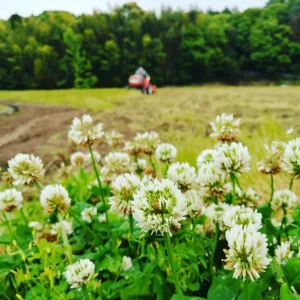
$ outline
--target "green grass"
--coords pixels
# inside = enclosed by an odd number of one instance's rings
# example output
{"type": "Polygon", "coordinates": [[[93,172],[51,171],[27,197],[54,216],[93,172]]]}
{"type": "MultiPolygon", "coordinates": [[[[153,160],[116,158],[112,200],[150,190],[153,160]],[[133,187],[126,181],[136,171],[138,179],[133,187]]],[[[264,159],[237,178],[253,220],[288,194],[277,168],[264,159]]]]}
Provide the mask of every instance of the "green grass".
{"type": "MultiPolygon", "coordinates": [[[[163,141],[173,143],[177,146],[179,153],[179,159],[194,164],[197,156],[203,149],[214,146],[215,141],[209,137],[209,122],[215,119],[216,115],[223,112],[232,113],[241,119],[241,133],[240,140],[249,147],[252,157],[253,171],[247,175],[243,176],[243,183],[247,186],[253,185],[264,193],[269,193],[268,178],[256,172],[256,162],[264,156],[264,144],[276,140],[287,140],[285,133],[289,126],[297,125],[300,112],[299,98],[300,92],[300,87],[238,87],[208,86],[206,87],[188,87],[184,88],[176,87],[158,89],[157,94],[150,96],[144,96],[140,92],[123,89],[64,90],[58,91],[52,91],[0,92],[0,99],[9,100],[15,99],[19,102],[35,103],[39,104],[72,106],[92,113],[96,120],[103,122],[105,131],[115,129],[124,133],[128,139],[138,131],[155,130],[159,132],[163,141]]],[[[284,176],[275,178],[277,188],[286,187],[288,179],[284,176]]],[[[296,126],[295,135],[299,136],[300,130],[296,126]]]]}

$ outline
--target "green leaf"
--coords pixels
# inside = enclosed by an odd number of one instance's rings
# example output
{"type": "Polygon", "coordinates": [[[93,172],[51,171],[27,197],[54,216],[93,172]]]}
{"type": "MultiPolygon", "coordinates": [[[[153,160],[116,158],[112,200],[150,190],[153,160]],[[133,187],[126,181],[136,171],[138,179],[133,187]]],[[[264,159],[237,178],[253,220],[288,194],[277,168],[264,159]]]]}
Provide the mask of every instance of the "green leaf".
{"type": "Polygon", "coordinates": [[[18,243],[21,247],[22,248],[27,248],[32,239],[32,232],[30,228],[28,226],[24,225],[19,225],[16,230],[16,238],[18,242],[18,243]]]}
{"type": "MultiPolygon", "coordinates": [[[[184,300],[207,300],[206,298],[191,296],[184,296],[184,300]]],[[[175,294],[174,294],[170,300],[181,300],[181,297],[179,295],[175,294]]]]}
{"type": "Polygon", "coordinates": [[[192,283],[188,283],[188,284],[187,286],[189,290],[194,291],[198,291],[200,288],[200,284],[199,282],[196,282],[192,283]]]}
{"type": "Polygon", "coordinates": [[[244,288],[241,294],[239,295],[238,300],[262,300],[264,299],[259,289],[259,285],[257,282],[253,282],[247,283],[247,282],[244,284],[244,288]],[[247,287],[246,285],[247,284],[247,287]]]}
{"type": "Polygon", "coordinates": [[[10,235],[7,233],[5,233],[1,235],[0,238],[0,244],[8,245],[11,244],[12,241],[10,235]]]}
{"type": "Polygon", "coordinates": [[[288,260],[287,260],[286,264],[282,266],[285,276],[289,285],[290,286],[294,286],[297,290],[300,289],[300,257],[295,257],[288,260]]]}
{"type": "Polygon", "coordinates": [[[300,298],[300,297],[293,294],[290,290],[287,284],[285,283],[281,286],[280,291],[280,300],[299,300],[300,298]]]}
{"type": "Polygon", "coordinates": [[[151,282],[148,278],[148,280],[144,277],[143,277],[135,283],[123,289],[120,294],[122,300],[137,299],[139,295],[140,296],[147,296],[151,295],[151,293],[149,287],[151,283],[151,282]]]}
{"type": "Polygon", "coordinates": [[[210,300],[233,300],[238,296],[240,285],[240,279],[235,279],[231,277],[233,275],[228,275],[230,276],[221,276],[215,277],[209,290],[207,299],[210,300]]]}

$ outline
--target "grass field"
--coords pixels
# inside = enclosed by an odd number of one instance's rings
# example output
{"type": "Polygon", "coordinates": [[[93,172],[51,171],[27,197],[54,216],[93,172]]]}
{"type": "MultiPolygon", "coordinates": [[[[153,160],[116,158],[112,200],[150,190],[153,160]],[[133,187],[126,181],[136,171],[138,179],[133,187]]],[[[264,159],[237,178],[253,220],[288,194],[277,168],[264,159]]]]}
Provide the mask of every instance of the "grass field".
{"type": "MultiPolygon", "coordinates": [[[[0,92],[0,100],[18,103],[24,102],[50,106],[55,105],[70,106],[90,113],[99,121],[103,122],[105,130],[117,129],[128,137],[134,136],[135,132],[153,129],[160,133],[163,141],[174,143],[179,151],[179,159],[195,164],[196,157],[204,148],[213,147],[215,141],[209,137],[209,122],[222,112],[232,113],[241,119],[241,132],[240,141],[247,145],[253,158],[253,171],[244,177],[245,184],[254,186],[263,193],[268,193],[268,179],[257,181],[259,175],[256,171],[256,163],[264,154],[264,144],[274,140],[287,140],[285,133],[290,126],[295,126],[295,135],[299,135],[300,131],[297,125],[300,114],[299,98],[300,92],[300,87],[237,87],[209,86],[207,87],[192,87],[184,88],[176,87],[159,89],[156,95],[150,96],[145,96],[136,91],[130,91],[123,89],[41,91],[4,91],[0,92]]],[[[283,178],[276,180],[277,188],[286,187],[287,179],[283,178]]]]}

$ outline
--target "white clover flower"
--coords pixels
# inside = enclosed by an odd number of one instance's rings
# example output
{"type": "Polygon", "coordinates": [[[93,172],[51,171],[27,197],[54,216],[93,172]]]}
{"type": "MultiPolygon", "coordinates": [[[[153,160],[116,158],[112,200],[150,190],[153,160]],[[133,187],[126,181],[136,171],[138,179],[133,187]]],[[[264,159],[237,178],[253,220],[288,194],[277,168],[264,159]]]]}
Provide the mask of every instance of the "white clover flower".
{"type": "Polygon", "coordinates": [[[92,278],[94,274],[95,270],[95,264],[91,261],[88,259],[80,259],[79,261],[71,265],[67,266],[65,274],[66,278],[68,282],[71,286],[71,288],[77,288],[84,284],[87,284],[92,278]]]}
{"type": "Polygon", "coordinates": [[[127,153],[117,152],[110,152],[109,154],[105,156],[104,160],[105,164],[105,167],[112,173],[120,174],[124,173],[129,172],[130,168],[130,158],[128,154],[127,153]]]}
{"type": "Polygon", "coordinates": [[[144,176],[143,174],[142,183],[143,185],[147,185],[149,182],[153,181],[154,178],[150,175],[146,174],[144,176]]]}
{"type": "Polygon", "coordinates": [[[264,160],[257,162],[258,170],[261,172],[265,174],[274,174],[272,175],[278,174],[281,170],[281,161],[285,145],[283,142],[272,141],[271,146],[265,145],[266,152],[266,156],[264,160]]]}
{"type": "Polygon", "coordinates": [[[217,151],[213,149],[207,149],[203,151],[202,152],[197,158],[197,164],[198,168],[201,168],[203,165],[208,164],[213,164],[215,160],[216,154],[217,156],[217,151]]]}
{"type": "Polygon", "coordinates": [[[126,271],[132,268],[132,261],[130,257],[124,256],[122,258],[122,270],[125,271],[126,271]]]}
{"type": "Polygon", "coordinates": [[[77,118],[78,117],[74,118],[70,130],[68,134],[68,138],[73,142],[78,145],[84,146],[91,145],[100,140],[101,140],[104,134],[102,127],[102,123],[100,123],[94,126],[93,124],[93,120],[91,116],[84,114],[81,119],[77,118]]]}
{"type": "Polygon", "coordinates": [[[222,196],[229,191],[226,184],[226,176],[225,172],[212,163],[205,163],[207,164],[202,164],[198,171],[196,182],[202,187],[205,189],[208,196],[216,197],[220,198],[224,197],[222,196]]]}
{"type": "Polygon", "coordinates": [[[34,182],[42,180],[44,176],[45,171],[43,168],[43,164],[41,159],[31,154],[17,154],[15,157],[8,161],[8,171],[13,180],[13,184],[17,186],[34,183],[34,182]]]}
{"type": "Polygon", "coordinates": [[[105,135],[107,143],[111,146],[116,146],[121,145],[123,144],[124,136],[124,135],[114,130],[113,129],[110,133],[106,133],[105,135]]]}
{"type": "Polygon", "coordinates": [[[58,184],[53,184],[55,185],[48,185],[41,190],[40,199],[41,205],[42,205],[46,212],[46,213],[51,214],[57,211],[61,213],[65,212],[70,205],[71,204],[71,200],[69,196],[68,192],[63,186],[58,184]]]}
{"type": "Polygon", "coordinates": [[[179,187],[181,191],[185,191],[191,188],[192,188],[193,184],[195,184],[196,179],[196,175],[195,168],[190,166],[188,163],[183,163],[177,162],[170,165],[170,166],[167,173],[167,178],[173,181],[179,187]]]}
{"type": "Polygon", "coordinates": [[[229,145],[228,144],[224,144],[217,149],[216,161],[216,165],[222,170],[228,174],[233,173],[237,173],[241,174],[250,170],[250,156],[247,147],[242,145],[241,143],[236,143],[234,142],[229,145]]]}
{"type": "Polygon", "coordinates": [[[200,224],[197,224],[195,227],[195,231],[196,235],[203,235],[204,233],[204,225],[200,224]]]}
{"type": "Polygon", "coordinates": [[[169,233],[172,237],[172,231],[178,230],[181,226],[180,221],[184,220],[187,213],[186,208],[186,203],[185,198],[177,187],[172,181],[165,179],[160,182],[156,179],[155,180],[148,182],[148,184],[141,187],[134,195],[134,199],[132,202],[133,216],[137,222],[137,224],[144,232],[151,231],[151,233],[157,232],[164,233],[169,233]]]}
{"type": "Polygon", "coordinates": [[[163,144],[159,144],[155,152],[156,159],[164,163],[169,164],[175,161],[177,154],[177,150],[175,146],[171,144],[165,143],[161,143],[163,144]]]}
{"type": "Polygon", "coordinates": [[[232,228],[226,232],[226,238],[228,243],[229,249],[224,251],[226,255],[226,259],[223,260],[227,263],[224,268],[228,270],[234,270],[233,278],[241,277],[244,281],[248,275],[252,281],[260,277],[258,272],[264,272],[267,266],[272,260],[267,258],[268,249],[267,246],[267,239],[265,234],[261,234],[254,226],[242,227],[241,225],[237,225],[232,228]]]}
{"type": "MultiPolygon", "coordinates": [[[[100,162],[101,158],[101,154],[97,151],[92,150],[93,155],[96,162],[100,162]]],[[[87,160],[92,161],[92,158],[90,153],[87,153],[86,156],[87,160]]]]}
{"type": "Polygon", "coordinates": [[[95,207],[88,207],[90,208],[86,208],[81,212],[81,216],[82,220],[87,221],[89,223],[93,222],[92,221],[92,217],[96,215],[97,213],[97,208],[95,207]]]}
{"type": "Polygon", "coordinates": [[[73,231],[71,223],[67,221],[63,220],[62,222],[58,222],[52,225],[50,232],[53,235],[58,235],[62,234],[62,230],[64,230],[68,235],[72,234],[73,231]]]}
{"type": "Polygon", "coordinates": [[[286,135],[291,135],[294,131],[294,127],[291,127],[286,131],[286,135]]]}
{"type": "Polygon", "coordinates": [[[30,228],[34,228],[35,230],[40,231],[43,229],[43,224],[37,221],[30,221],[28,224],[28,225],[30,228]]]}
{"type": "Polygon", "coordinates": [[[244,193],[237,185],[236,188],[236,193],[238,198],[236,202],[238,203],[236,204],[247,204],[247,206],[251,206],[256,204],[255,203],[259,200],[260,197],[252,187],[248,188],[244,193]]]}
{"type": "Polygon", "coordinates": [[[82,152],[76,152],[70,155],[70,159],[71,165],[76,166],[84,165],[85,164],[87,159],[86,154],[85,154],[82,152]]]}
{"type": "Polygon", "coordinates": [[[189,216],[189,217],[194,218],[200,215],[202,207],[203,207],[203,202],[202,198],[204,193],[198,190],[196,190],[192,189],[185,192],[184,195],[186,199],[187,208],[187,212],[189,216]]]}
{"type": "Polygon", "coordinates": [[[217,140],[224,142],[230,142],[235,141],[240,131],[239,129],[240,121],[239,119],[234,119],[234,116],[231,114],[222,113],[222,114],[217,116],[215,122],[211,122],[210,124],[212,128],[213,132],[210,136],[217,138],[217,140]]]}
{"type": "Polygon", "coordinates": [[[292,209],[296,207],[298,203],[297,195],[288,189],[283,189],[285,190],[280,190],[275,192],[272,199],[271,204],[271,208],[274,210],[281,209],[279,208],[288,209],[292,209]]]}
{"type": "Polygon", "coordinates": [[[98,222],[101,223],[105,223],[107,221],[106,216],[105,214],[100,214],[98,218],[98,222]]]}
{"type": "MultiPolygon", "coordinates": [[[[110,170],[108,167],[104,166],[105,167],[101,167],[100,171],[101,181],[102,181],[107,184],[111,183],[115,178],[116,178],[117,174],[110,170]]],[[[97,186],[98,188],[98,181],[96,180],[94,180],[92,184],[93,186],[97,186]]]]}
{"type": "Polygon", "coordinates": [[[283,242],[279,245],[276,247],[275,252],[275,258],[278,263],[281,264],[285,263],[288,259],[292,257],[294,253],[294,251],[291,251],[290,246],[290,242],[286,241],[288,242],[283,242]]]}
{"type": "Polygon", "coordinates": [[[113,195],[109,200],[111,205],[113,209],[121,213],[127,214],[131,214],[132,210],[131,206],[131,202],[133,199],[133,195],[141,185],[141,181],[139,177],[133,174],[128,173],[120,175],[112,182],[111,188],[113,195]]]}
{"type": "Polygon", "coordinates": [[[286,144],[283,155],[282,161],[282,165],[283,169],[287,171],[288,173],[294,177],[300,177],[300,138],[296,138],[296,139],[290,141],[286,144]]]}
{"type": "Polygon", "coordinates": [[[218,225],[220,230],[224,232],[225,228],[223,218],[226,211],[232,207],[226,203],[219,203],[218,205],[214,203],[212,203],[206,207],[203,208],[202,213],[204,215],[208,218],[208,221],[209,231],[214,231],[216,230],[216,226],[218,225]]]}
{"type": "Polygon", "coordinates": [[[237,225],[241,225],[244,229],[245,228],[249,226],[252,226],[257,229],[257,230],[261,228],[261,225],[262,215],[256,211],[243,205],[241,206],[234,206],[229,209],[226,210],[223,216],[223,220],[224,224],[227,228],[231,228],[237,225]]]}
{"type": "Polygon", "coordinates": [[[134,155],[142,153],[149,155],[155,154],[154,153],[157,147],[160,143],[160,138],[158,133],[154,131],[150,131],[152,132],[137,133],[137,134],[131,142],[126,142],[125,145],[124,150],[129,152],[130,154],[134,154],[134,155]]]}
{"type": "Polygon", "coordinates": [[[16,210],[18,210],[22,207],[23,199],[22,193],[18,191],[14,188],[10,189],[7,189],[2,192],[0,192],[0,211],[8,212],[12,212],[16,210]]]}
{"type": "Polygon", "coordinates": [[[132,166],[132,171],[135,172],[140,173],[147,169],[147,163],[146,159],[137,158],[135,162],[132,163],[131,168],[132,166]]]}

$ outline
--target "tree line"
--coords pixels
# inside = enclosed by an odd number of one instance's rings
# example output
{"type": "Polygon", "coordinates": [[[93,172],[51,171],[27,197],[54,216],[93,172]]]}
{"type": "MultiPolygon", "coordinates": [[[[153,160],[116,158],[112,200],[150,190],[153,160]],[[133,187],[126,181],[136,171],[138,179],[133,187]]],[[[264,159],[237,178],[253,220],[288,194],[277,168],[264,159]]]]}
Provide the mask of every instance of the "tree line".
{"type": "Polygon", "coordinates": [[[279,77],[296,78],[300,73],[300,0],[271,0],[262,8],[248,9],[242,12],[226,9],[220,12],[210,10],[205,13],[194,9],[188,11],[174,10],[165,7],[159,15],[142,9],[135,3],[129,3],[116,8],[108,13],[95,11],[92,15],[85,14],[78,16],[62,11],[44,12],[39,15],[26,18],[14,14],[7,20],[0,20],[0,89],[46,89],[69,88],[110,87],[126,86],[129,75],[139,66],[143,66],[151,75],[154,83],[173,85],[196,84],[215,81],[235,83],[241,80],[256,79],[275,79],[279,77]]]}

